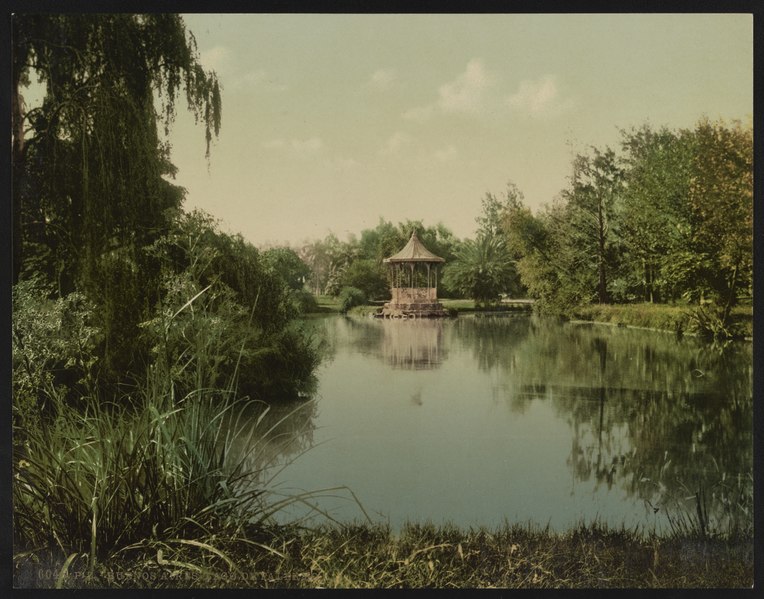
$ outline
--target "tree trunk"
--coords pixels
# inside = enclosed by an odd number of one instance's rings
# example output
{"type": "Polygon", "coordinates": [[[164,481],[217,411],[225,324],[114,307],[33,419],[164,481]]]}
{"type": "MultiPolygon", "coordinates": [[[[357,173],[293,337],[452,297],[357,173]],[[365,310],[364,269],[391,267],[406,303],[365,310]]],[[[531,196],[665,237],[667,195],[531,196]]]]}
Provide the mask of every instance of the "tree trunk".
{"type": "Polygon", "coordinates": [[[598,250],[598,269],[599,273],[598,300],[600,304],[607,303],[606,275],[605,254],[605,232],[602,199],[598,203],[598,250]]]}
{"type": "Polygon", "coordinates": [[[644,293],[643,297],[644,301],[650,301],[651,291],[649,285],[649,270],[647,261],[644,258],[642,259],[643,265],[644,289],[644,293]]]}
{"type": "Polygon", "coordinates": [[[739,267],[737,263],[734,268],[727,301],[723,311],[722,320],[723,325],[726,327],[731,310],[736,298],[736,290],[739,267]]]}
{"type": "Polygon", "coordinates": [[[13,284],[18,282],[21,268],[23,244],[22,239],[21,198],[21,184],[24,171],[24,140],[22,102],[19,91],[21,72],[17,67],[13,73],[11,101],[12,121],[12,266],[13,284]]]}

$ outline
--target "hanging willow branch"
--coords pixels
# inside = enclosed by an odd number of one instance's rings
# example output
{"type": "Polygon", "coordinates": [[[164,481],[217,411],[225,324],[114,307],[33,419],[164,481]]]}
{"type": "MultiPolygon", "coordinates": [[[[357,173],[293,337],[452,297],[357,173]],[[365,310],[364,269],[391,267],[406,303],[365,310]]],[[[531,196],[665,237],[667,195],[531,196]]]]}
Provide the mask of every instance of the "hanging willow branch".
{"type": "MultiPolygon", "coordinates": [[[[13,64],[14,261],[16,280],[23,260],[22,233],[25,212],[48,212],[47,219],[73,229],[85,255],[98,256],[111,239],[121,246],[127,233],[150,226],[147,219],[155,219],[169,206],[162,175],[173,172],[158,138],[157,127],[160,122],[167,132],[174,118],[178,93],[184,91],[188,109],[204,127],[205,155],[209,157],[212,138],[219,134],[221,118],[220,86],[215,73],[204,70],[200,64],[196,42],[179,15],[167,14],[134,15],[126,14],[34,15],[17,14],[13,18],[13,64]],[[44,88],[43,105],[25,114],[20,90],[36,78],[44,88]],[[154,94],[160,98],[160,111],[154,109],[154,94]],[[46,142],[35,147],[36,139],[46,137],[46,142]],[[69,147],[80,148],[81,152],[70,152],[69,147]]],[[[79,264],[66,265],[73,279],[81,275],[79,264]]]]}

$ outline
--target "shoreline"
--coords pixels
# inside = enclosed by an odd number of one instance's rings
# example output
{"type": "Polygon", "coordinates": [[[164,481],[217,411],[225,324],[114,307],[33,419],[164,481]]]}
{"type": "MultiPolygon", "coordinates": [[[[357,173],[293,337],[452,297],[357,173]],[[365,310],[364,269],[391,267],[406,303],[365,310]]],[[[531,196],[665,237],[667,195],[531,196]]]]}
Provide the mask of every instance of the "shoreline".
{"type": "MultiPolygon", "coordinates": [[[[574,309],[561,317],[569,323],[574,325],[587,324],[602,326],[619,327],[700,338],[709,337],[693,329],[689,311],[693,307],[664,304],[592,304],[574,309]]],[[[442,299],[440,303],[456,317],[463,316],[485,318],[515,315],[529,315],[533,313],[533,302],[525,300],[507,302],[498,307],[477,308],[472,300],[464,300],[442,299]]],[[[734,318],[733,325],[739,327],[739,332],[727,338],[731,340],[753,342],[753,306],[739,306],[733,313],[734,318]]],[[[348,312],[348,316],[363,317],[373,317],[379,306],[372,304],[365,304],[353,308],[348,312]]],[[[338,308],[324,302],[319,311],[309,314],[314,315],[333,313],[340,313],[338,308]]]]}
{"type": "MultiPolygon", "coordinates": [[[[579,325],[590,325],[605,326],[613,328],[623,328],[635,330],[641,330],[668,334],[671,335],[677,335],[676,331],[667,329],[632,325],[619,322],[613,322],[590,320],[572,318],[566,321],[568,324],[579,325]]],[[[739,336],[729,339],[735,341],[753,342],[753,336],[739,336]]],[[[682,336],[701,338],[703,337],[697,333],[689,332],[683,332],[682,336]]]]}
{"type": "Polygon", "coordinates": [[[306,528],[284,525],[254,534],[251,538],[227,538],[220,534],[183,544],[153,539],[97,563],[91,573],[85,553],[65,562],[65,557],[42,559],[36,564],[18,557],[14,561],[14,587],[33,588],[327,588],[750,588],[753,583],[753,536],[728,538],[686,533],[665,537],[592,523],[558,534],[531,525],[509,524],[492,529],[413,523],[395,535],[387,525],[371,524],[318,525],[306,528]]]}

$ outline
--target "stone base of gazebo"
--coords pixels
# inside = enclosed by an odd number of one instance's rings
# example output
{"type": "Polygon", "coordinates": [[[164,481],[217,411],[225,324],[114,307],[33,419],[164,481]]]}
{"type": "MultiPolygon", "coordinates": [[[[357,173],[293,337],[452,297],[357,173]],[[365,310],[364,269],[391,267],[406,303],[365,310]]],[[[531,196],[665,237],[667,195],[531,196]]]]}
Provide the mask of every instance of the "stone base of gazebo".
{"type": "Polygon", "coordinates": [[[383,318],[435,318],[448,317],[449,313],[437,300],[437,291],[434,287],[412,288],[392,287],[391,292],[391,298],[375,316],[383,318]]]}
{"type": "Polygon", "coordinates": [[[431,303],[399,303],[389,302],[384,304],[380,312],[376,313],[374,317],[383,318],[441,318],[449,316],[449,312],[439,302],[431,303]]]}

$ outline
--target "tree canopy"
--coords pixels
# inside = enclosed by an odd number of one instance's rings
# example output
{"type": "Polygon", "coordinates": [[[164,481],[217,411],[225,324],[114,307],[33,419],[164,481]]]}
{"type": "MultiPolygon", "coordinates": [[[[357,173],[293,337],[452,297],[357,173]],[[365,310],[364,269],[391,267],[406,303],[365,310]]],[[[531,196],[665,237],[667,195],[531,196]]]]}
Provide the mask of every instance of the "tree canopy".
{"type": "Polygon", "coordinates": [[[712,302],[720,309],[719,320],[724,324],[740,294],[750,294],[752,281],[753,155],[752,128],[738,123],[712,122],[704,118],[692,129],[673,130],[644,127],[621,131],[621,154],[609,148],[575,156],[570,186],[563,190],[558,201],[534,215],[520,203],[507,212],[504,224],[510,247],[516,252],[521,280],[543,308],[565,312],[572,306],[589,302],[665,301],[712,302]]]}
{"type": "Polygon", "coordinates": [[[78,290],[98,301],[98,314],[105,337],[103,354],[115,370],[133,360],[137,327],[160,297],[159,270],[145,249],[172,228],[172,211],[180,208],[185,192],[168,181],[176,172],[169,159],[169,146],[161,140],[159,125],[167,131],[172,124],[179,96],[184,92],[187,106],[203,126],[207,154],[221,124],[221,90],[215,72],[204,71],[198,59],[196,44],[180,16],[170,14],[16,14],[12,20],[13,49],[12,66],[13,252],[14,280],[40,276],[51,282],[59,298],[78,290]],[[41,105],[27,108],[22,96],[35,79],[43,91],[41,105]]]}
{"type": "Polygon", "coordinates": [[[214,73],[205,71],[199,63],[194,37],[186,30],[181,16],[169,14],[98,14],[36,15],[20,14],[13,17],[12,93],[14,193],[14,277],[17,281],[31,254],[44,262],[31,265],[43,268],[59,281],[60,292],[70,291],[76,285],[104,275],[103,257],[115,252],[130,255],[133,249],[156,237],[163,227],[165,209],[179,207],[184,193],[163,178],[175,174],[169,159],[169,147],[160,141],[157,124],[172,125],[178,94],[184,90],[188,107],[204,126],[207,154],[213,136],[219,133],[221,114],[220,86],[214,73]],[[41,105],[25,111],[22,91],[35,77],[45,91],[41,105]]]}

